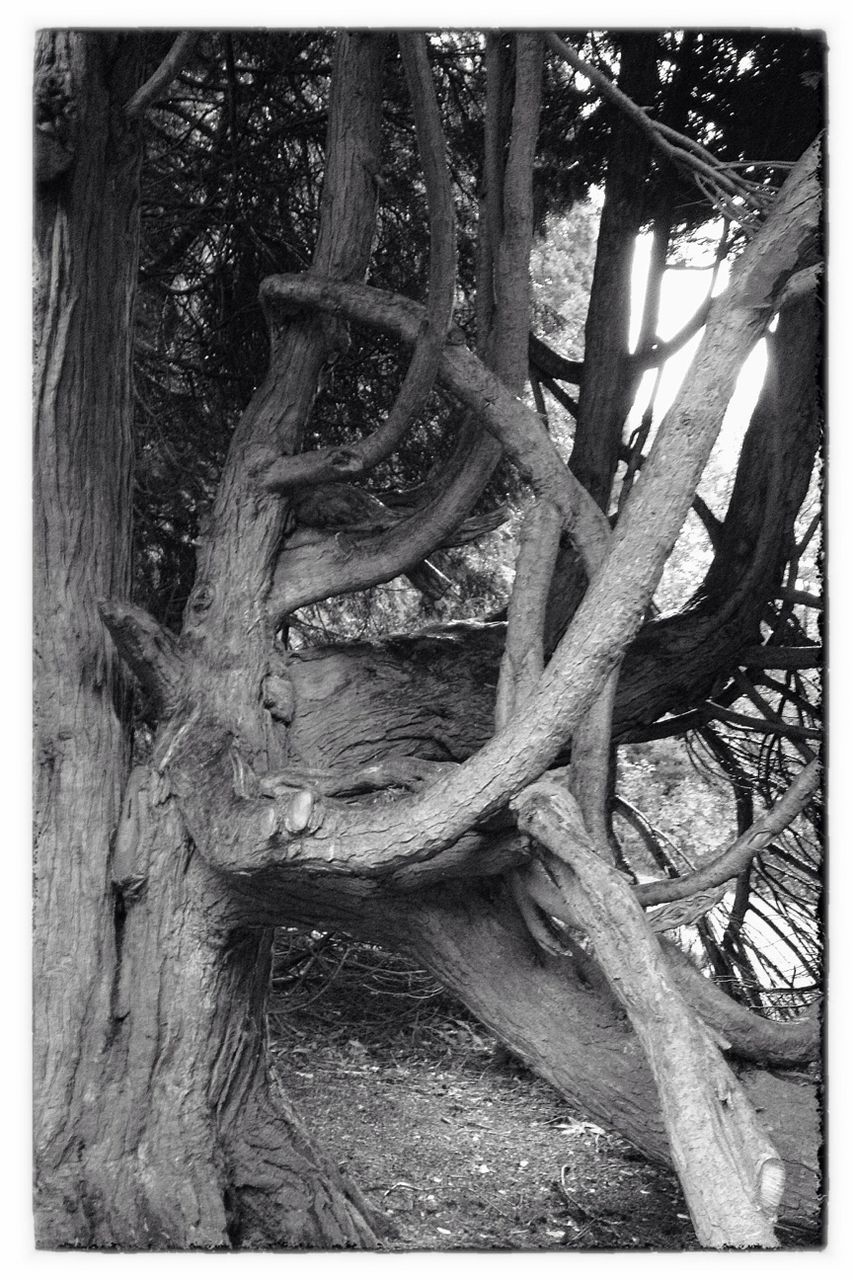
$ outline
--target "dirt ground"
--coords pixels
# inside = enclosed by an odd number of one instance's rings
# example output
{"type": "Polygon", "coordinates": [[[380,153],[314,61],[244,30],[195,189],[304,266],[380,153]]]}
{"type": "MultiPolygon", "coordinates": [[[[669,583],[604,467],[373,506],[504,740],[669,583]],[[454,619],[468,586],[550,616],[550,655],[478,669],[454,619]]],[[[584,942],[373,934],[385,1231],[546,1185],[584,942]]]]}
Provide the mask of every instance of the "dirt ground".
{"type": "Polygon", "coordinates": [[[276,1069],[315,1137],[335,1156],[387,1222],[386,1250],[685,1250],[698,1248],[676,1178],[666,1170],[650,1164],[628,1144],[575,1114],[555,1091],[498,1050],[494,1039],[430,981],[400,958],[326,937],[285,937],[280,951],[271,1022],[276,1069]]]}

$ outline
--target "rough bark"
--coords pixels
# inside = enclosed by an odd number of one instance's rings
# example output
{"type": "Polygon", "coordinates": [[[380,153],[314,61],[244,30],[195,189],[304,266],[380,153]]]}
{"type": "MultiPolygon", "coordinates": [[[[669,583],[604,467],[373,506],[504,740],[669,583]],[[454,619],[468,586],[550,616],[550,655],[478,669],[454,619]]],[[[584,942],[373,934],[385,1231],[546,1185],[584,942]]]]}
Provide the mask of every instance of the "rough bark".
{"type": "MultiPolygon", "coordinates": [[[[487,827],[513,793],[555,757],[637,629],[718,428],[740,359],[763,325],[813,231],[813,172],[807,160],[712,321],[693,385],[671,414],[578,621],[530,696],[532,727],[514,718],[480,757],[436,787],[429,769],[382,775],[422,794],[341,801],[286,777],[294,762],[317,778],[334,763],[334,747],[311,713],[329,717],[329,667],[287,657],[277,632],[283,614],[303,600],[299,558],[287,553],[288,505],[258,481],[275,459],[298,450],[320,369],[341,337],[341,315],[374,320],[378,294],[356,285],[368,262],[373,225],[383,37],[349,33],[339,38],[334,71],[322,228],[308,281],[267,283],[272,333],[270,370],[235,431],[179,641],[112,598],[126,592],[126,377],[132,271],[133,150],[115,149],[131,177],[104,171],[107,138],[123,137],[122,117],[88,108],[85,154],[99,156],[98,183],[74,150],[73,129],[58,125],[39,168],[53,185],[37,228],[43,273],[40,310],[38,529],[40,691],[37,891],[37,1088],[44,1103],[38,1129],[42,1243],[147,1248],[227,1248],[372,1244],[371,1213],[312,1144],[266,1072],[263,1029],[271,924],[332,919],[406,941],[514,1046],[520,1045],[548,1076],[652,1152],[664,1150],[650,1080],[639,1098],[625,1065],[641,1062],[603,991],[581,962],[544,963],[489,886],[432,887],[449,878],[502,871],[514,856],[487,827]],[[118,814],[122,743],[112,675],[94,609],[100,610],[119,650],[147,686],[162,715],[151,762],[132,773],[118,814]],[[601,1047],[584,1065],[574,1028],[548,1026],[548,1011],[584,1014],[601,1047]],[[110,399],[87,400],[99,377],[68,387],[85,356],[102,374],[110,399]],[[119,448],[110,456],[105,428],[116,412],[119,448]],[[114,178],[105,216],[90,199],[114,178]],[[92,280],[108,297],[77,307],[92,280]],[[61,252],[70,225],[79,254],[61,252]],[[69,599],[68,567],[83,567],[69,599]],[[417,902],[399,897],[400,888],[424,890],[417,902]],[[103,250],[93,269],[90,244],[103,250]],[[110,864],[109,831],[118,826],[110,864]]],[[[584,520],[599,547],[601,516],[562,468],[537,423],[468,353],[445,348],[438,368],[522,462],[573,533],[584,520]]],[[[457,725],[440,672],[424,755],[464,760],[474,752],[471,727],[457,725]]],[[[791,1097],[762,1078],[765,1100],[785,1117],[788,1160],[808,1178],[814,1133],[790,1132],[791,1097]]],[[[388,753],[388,733],[364,722],[348,726],[349,744],[367,765],[388,753]]],[[[415,343],[421,309],[391,298],[389,326],[415,343]]],[[[477,493],[500,450],[490,441],[458,483],[477,493]]],[[[109,37],[69,37],[69,60],[119,48],[109,37]]],[[[86,89],[114,107],[131,95],[106,92],[103,73],[85,66],[86,89]]],[[[344,686],[375,659],[347,650],[344,686]]],[[[802,1213],[811,1189],[794,1176],[790,1213],[802,1213]]],[[[482,702],[483,671],[461,675],[482,702]]],[[[342,585],[323,570],[315,599],[342,585]]],[[[391,644],[383,676],[400,670],[391,644]]],[[[398,739],[412,739],[397,713],[398,739]]]]}
{"type": "MultiPolygon", "coordinates": [[[[276,329],[270,373],[239,427],[180,642],[140,613],[109,598],[126,596],[129,541],[129,327],[135,269],[136,148],[120,110],[134,89],[121,38],[58,33],[40,38],[40,62],[70,85],[72,132],[69,163],[42,195],[37,218],[37,465],[36,469],[37,811],[35,996],[37,1236],[40,1245],[146,1249],[369,1245],[376,1242],[365,1203],[315,1147],[267,1074],[264,1040],[270,934],[235,917],[230,889],[199,855],[169,784],[167,763],[198,720],[242,743],[252,763],[267,768],[277,763],[276,729],[288,695],[275,666],[273,635],[258,624],[284,517],[278,499],[245,502],[246,458],[271,440],[295,448],[333,330],[310,317],[276,329]],[[101,615],[125,659],[141,677],[162,716],[152,767],[132,771],[119,815],[119,789],[127,759],[118,714],[119,693],[101,615]]],[[[324,225],[316,256],[325,276],[363,273],[372,236],[383,39],[355,34],[339,42],[324,225]]]]}
{"type": "Polygon", "coordinates": [[[96,610],[99,597],[128,593],[130,537],[130,376],[128,343],[136,268],[138,147],[134,131],[122,122],[119,109],[134,87],[133,39],[73,32],[41,32],[36,46],[37,192],[35,211],[35,358],[34,571],[35,706],[34,1049],[33,1065],[36,1181],[36,1238],[41,1245],[69,1244],[88,1236],[88,1213],[80,1195],[81,1129],[100,1108],[93,1079],[109,1026],[110,974],[116,961],[109,870],[110,837],[117,821],[127,757],[121,676],[96,610]]]}
{"type": "MultiPolygon", "coordinates": [[[[510,1049],[595,1122],[618,1131],[653,1161],[672,1163],[654,1080],[629,1022],[609,992],[603,974],[582,950],[556,958],[536,947],[507,893],[480,883],[440,891],[417,903],[401,899],[399,908],[384,907],[373,926],[373,935],[412,953],[450,988],[510,1049]]],[[[814,1229],[821,1215],[821,1118],[817,1085],[810,1076],[762,1070],[742,1063],[736,1065],[738,1079],[758,1112],[785,1165],[786,1181],[779,1216],[785,1225],[814,1229]]],[[[360,919],[369,918],[363,906],[360,919]]]]}
{"type": "MultiPolygon", "coordinates": [[[[761,664],[764,651],[754,644],[761,615],[780,578],[796,515],[806,492],[820,440],[817,362],[819,335],[814,300],[807,300],[794,310],[785,308],[772,350],[769,376],[749,426],[717,555],[694,608],[678,616],[645,623],[628,650],[621,669],[614,710],[614,738],[641,737],[661,715],[690,711],[739,665],[761,664]]],[[[438,759],[462,760],[491,735],[495,692],[506,630],[503,623],[457,625],[405,640],[401,638],[376,645],[328,646],[292,655],[291,676],[301,691],[292,730],[294,753],[313,760],[322,745],[313,735],[312,722],[299,711],[335,690],[345,690],[360,702],[358,713],[374,726],[370,739],[354,746],[365,763],[377,753],[383,733],[395,751],[438,759]],[[464,724],[441,712],[448,696],[464,700],[468,714],[464,724]],[[362,678],[373,671],[379,679],[362,678]]],[[[785,652],[766,650],[767,668],[790,663],[821,666],[820,651],[804,650],[785,652]]]]}
{"type": "Polygon", "coordinates": [[[569,792],[554,777],[545,777],[515,798],[520,827],[550,852],[539,860],[563,899],[559,918],[583,929],[615,995],[629,1016],[654,1076],[673,1158],[700,1243],[712,1247],[774,1247],[778,1243],[773,1226],[784,1189],[784,1165],[711,1035],[672,981],[667,962],[629,886],[607,862],[591,840],[579,808],[569,792]]]}

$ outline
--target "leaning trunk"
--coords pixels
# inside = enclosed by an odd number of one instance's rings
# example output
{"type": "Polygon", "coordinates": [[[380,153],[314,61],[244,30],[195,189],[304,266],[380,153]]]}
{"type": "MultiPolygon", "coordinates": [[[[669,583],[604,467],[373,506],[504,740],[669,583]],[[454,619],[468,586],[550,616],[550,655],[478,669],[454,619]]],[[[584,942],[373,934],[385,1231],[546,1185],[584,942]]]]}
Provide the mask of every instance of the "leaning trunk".
{"type": "MultiPolygon", "coordinates": [[[[574,957],[545,955],[535,946],[508,896],[466,884],[462,893],[447,892],[396,912],[386,909],[380,936],[411,952],[477,1015],[497,1036],[583,1114],[626,1138],[650,1159],[671,1164],[672,1159],[654,1080],[632,1026],[609,990],[600,968],[580,951],[574,957]]],[[[816,1084],[801,1073],[789,1075],[741,1062],[736,1071],[785,1165],[786,1183],[779,1215],[783,1224],[813,1230],[820,1218],[820,1110],[816,1084]]]]}

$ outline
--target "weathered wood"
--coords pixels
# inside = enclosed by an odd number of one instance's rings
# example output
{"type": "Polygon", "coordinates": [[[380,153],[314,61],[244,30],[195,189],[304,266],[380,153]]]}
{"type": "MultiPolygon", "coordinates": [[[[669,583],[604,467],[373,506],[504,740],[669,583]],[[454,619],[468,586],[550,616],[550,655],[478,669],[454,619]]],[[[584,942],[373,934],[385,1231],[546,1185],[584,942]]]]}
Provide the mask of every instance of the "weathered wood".
{"type": "Polygon", "coordinates": [[[111,833],[117,822],[129,748],[121,713],[126,695],[118,665],[95,606],[101,597],[129,595],[131,438],[130,328],[138,245],[138,139],[120,112],[136,81],[134,40],[96,33],[43,31],[36,44],[36,116],[63,153],[63,165],[41,170],[35,207],[35,422],[33,568],[35,670],[33,1056],[36,1242],[46,1248],[86,1239],[89,1228],[81,1165],[84,1138],[100,1107],[92,1073],[108,1037],[111,974],[116,957],[109,872],[111,833]]]}
{"type": "Polygon", "coordinates": [[[579,808],[567,790],[554,781],[544,779],[521,793],[513,803],[521,827],[555,855],[547,867],[565,901],[564,918],[585,931],[610,985],[627,1012],[649,1062],[657,1087],[674,1161],[700,1243],[710,1247],[775,1247],[778,1243],[773,1227],[784,1188],[784,1165],[720,1051],[673,985],[666,961],[627,882],[601,858],[589,839],[579,808]]]}
{"type": "MultiPolygon", "coordinates": [[[[154,1249],[373,1245],[376,1239],[364,1201],[310,1141],[299,1119],[277,1098],[266,1073],[265,1020],[271,933],[245,926],[227,885],[198,853],[171,788],[170,771],[187,741],[214,754],[224,729],[228,795],[240,789],[239,740],[255,765],[275,766],[277,733],[289,714],[287,689],[272,636],[258,628],[281,516],[276,498],[261,505],[243,464],[264,433],[302,429],[277,399],[289,386],[297,411],[310,403],[328,332],[316,321],[277,336],[277,361],[237,435],[184,633],[177,643],[140,611],[114,602],[129,594],[130,504],[130,323],[136,262],[138,146],[122,111],[134,85],[134,54],[139,37],[59,32],[39,37],[39,63],[69,85],[72,162],[42,193],[37,209],[36,532],[37,746],[35,936],[36,1235],[41,1246],[154,1249]],[[120,787],[128,756],[119,715],[121,694],[104,620],[122,654],[158,701],[162,717],[150,765],[133,770],[119,814],[120,787]]],[[[369,252],[375,191],[365,152],[378,137],[382,37],[355,34],[340,39],[330,135],[346,138],[327,176],[330,229],[321,241],[323,273],[363,270],[369,252]],[[346,198],[349,163],[359,189],[346,198]]],[[[203,832],[203,845],[217,841],[214,827],[203,832]]]]}

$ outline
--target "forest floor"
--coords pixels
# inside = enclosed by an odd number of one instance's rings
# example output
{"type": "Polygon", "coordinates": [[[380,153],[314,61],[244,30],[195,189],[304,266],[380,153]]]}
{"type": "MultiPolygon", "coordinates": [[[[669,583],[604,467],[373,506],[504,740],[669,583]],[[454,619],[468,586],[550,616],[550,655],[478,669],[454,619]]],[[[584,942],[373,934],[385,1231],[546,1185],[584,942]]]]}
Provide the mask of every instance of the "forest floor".
{"type": "Polygon", "coordinates": [[[670,1171],[649,1163],[633,1147],[574,1113],[560,1095],[498,1049],[494,1038],[428,978],[398,957],[329,936],[285,936],[279,950],[271,1022],[276,1070],[316,1138],[330,1151],[388,1224],[384,1250],[684,1250],[698,1247],[678,1183],[670,1171]]]}

